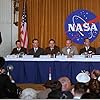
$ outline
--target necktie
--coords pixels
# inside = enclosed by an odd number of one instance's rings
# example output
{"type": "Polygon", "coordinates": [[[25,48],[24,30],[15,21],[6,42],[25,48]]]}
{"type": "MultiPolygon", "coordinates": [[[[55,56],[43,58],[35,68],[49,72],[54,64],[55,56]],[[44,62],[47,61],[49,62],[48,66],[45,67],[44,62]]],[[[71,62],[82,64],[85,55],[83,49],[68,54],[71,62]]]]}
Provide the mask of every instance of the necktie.
{"type": "Polygon", "coordinates": [[[34,52],[38,51],[37,50],[37,48],[34,48],[34,52]]]}
{"type": "Polygon", "coordinates": [[[67,54],[71,53],[70,52],[70,48],[67,49],[67,54]]]}

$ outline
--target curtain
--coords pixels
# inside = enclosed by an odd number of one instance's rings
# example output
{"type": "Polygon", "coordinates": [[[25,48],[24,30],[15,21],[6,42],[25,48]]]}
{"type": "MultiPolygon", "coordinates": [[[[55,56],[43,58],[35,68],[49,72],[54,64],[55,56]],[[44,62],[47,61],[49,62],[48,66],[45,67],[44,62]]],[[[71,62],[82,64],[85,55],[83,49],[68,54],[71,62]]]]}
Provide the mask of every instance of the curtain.
{"type": "MultiPolygon", "coordinates": [[[[32,46],[32,39],[36,38],[39,39],[40,47],[42,47],[44,48],[48,46],[48,42],[50,38],[55,39],[57,45],[61,48],[65,46],[65,41],[67,37],[64,30],[64,24],[67,17],[70,13],[78,9],[85,9],[89,10],[94,13],[98,16],[100,15],[100,0],[26,0],[27,6],[27,16],[28,30],[29,44],[29,48],[33,47],[32,46]]],[[[20,0],[19,12],[19,33],[20,31],[20,24],[21,20],[22,8],[24,0],[20,0]]],[[[97,47],[100,45],[100,35],[98,35],[97,39],[91,44],[92,46],[97,47]]],[[[78,50],[83,46],[78,44],[73,43],[78,49],[78,50]]]]}

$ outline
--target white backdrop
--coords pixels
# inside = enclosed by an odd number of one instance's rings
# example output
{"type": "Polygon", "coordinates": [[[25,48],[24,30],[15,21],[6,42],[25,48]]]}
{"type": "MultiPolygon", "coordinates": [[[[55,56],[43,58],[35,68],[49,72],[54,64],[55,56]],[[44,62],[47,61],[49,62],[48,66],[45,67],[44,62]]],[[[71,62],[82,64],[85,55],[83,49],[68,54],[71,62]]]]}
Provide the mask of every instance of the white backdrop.
{"type": "Polygon", "coordinates": [[[17,40],[18,36],[18,27],[13,24],[13,2],[12,4],[11,0],[0,0],[0,30],[2,37],[2,42],[0,46],[0,56],[6,56],[8,53],[9,55],[13,47],[14,49],[15,46],[15,41],[17,40]]]}

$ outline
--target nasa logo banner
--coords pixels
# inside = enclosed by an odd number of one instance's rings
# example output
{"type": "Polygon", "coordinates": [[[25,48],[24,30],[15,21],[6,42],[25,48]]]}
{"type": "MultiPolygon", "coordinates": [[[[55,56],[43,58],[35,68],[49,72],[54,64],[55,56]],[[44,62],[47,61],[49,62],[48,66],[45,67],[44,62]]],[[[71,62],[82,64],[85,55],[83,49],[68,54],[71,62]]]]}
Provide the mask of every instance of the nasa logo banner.
{"type": "Polygon", "coordinates": [[[87,10],[83,10],[79,9],[81,10],[77,10],[71,13],[67,18],[65,22],[65,27],[64,25],[65,29],[65,32],[69,39],[70,39],[74,42],[78,44],[82,44],[84,43],[84,39],[87,38],[89,38],[90,42],[93,42],[95,40],[99,33],[99,21],[95,19],[98,17],[93,13],[87,10]]]}

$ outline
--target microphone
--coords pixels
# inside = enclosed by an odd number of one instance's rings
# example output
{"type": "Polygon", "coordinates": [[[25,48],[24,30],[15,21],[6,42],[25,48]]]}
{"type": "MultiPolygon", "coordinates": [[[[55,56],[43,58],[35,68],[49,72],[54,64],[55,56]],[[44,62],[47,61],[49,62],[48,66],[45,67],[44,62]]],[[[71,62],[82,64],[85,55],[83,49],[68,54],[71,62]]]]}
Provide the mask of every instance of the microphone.
{"type": "Polygon", "coordinates": [[[15,81],[14,81],[10,72],[13,71],[14,67],[12,65],[8,65],[10,66],[7,66],[7,75],[9,76],[12,83],[15,83],[15,81]]]}
{"type": "Polygon", "coordinates": [[[13,71],[14,67],[12,65],[8,65],[10,66],[7,66],[7,71],[13,71]]]}
{"type": "Polygon", "coordinates": [[[51,71],[51,67],[49,67],[49,80],[52,80],[51,71]]]}
{"type": "Polygon", "coordinates": [[[12,76],[10,74],[11,70],[12,72],[14,68],[12,65],[8,65],[10,66],[7,66],[7,75],[10,76],[12,76]]]}

